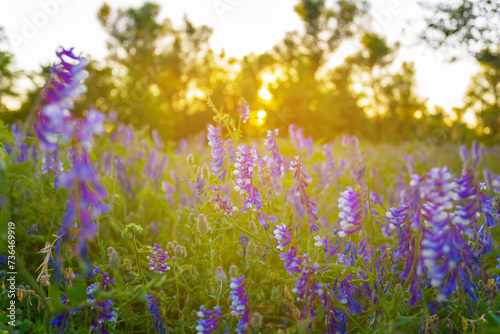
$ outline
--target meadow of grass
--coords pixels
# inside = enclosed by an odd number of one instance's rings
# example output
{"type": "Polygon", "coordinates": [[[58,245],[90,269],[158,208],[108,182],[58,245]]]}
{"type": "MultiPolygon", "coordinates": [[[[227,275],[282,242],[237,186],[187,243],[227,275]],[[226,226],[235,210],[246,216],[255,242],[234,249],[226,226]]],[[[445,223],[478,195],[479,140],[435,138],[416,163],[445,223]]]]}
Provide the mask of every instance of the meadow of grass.
{"type": "Polygon", "coordinates": [[[163,142],[156,130],[136,129],[116,121],[116,116],[89,109],[82,120],[71,116],[72,100],[84,92],[85,60],[66,50],[60,54],[62,66],[55,66],[39,115],[22,126],[0,126],[0,203],[2,230],[0,315],[3,331],[23,333],[151,333],[279,333],[432,333],[495,332],[500,323],[497,313],[500,302],[497,235],[499,215],[500,170],[498,147],[486,147],[475,143],[461,146],[439,138],[397,145],[361,143],[353,136],[345,136],[333,142],[316,142],[298,126],[290,125],[287,135],[271,129],[263,139],[246,138],[241,129],[248,117],[248,105],[241,99],[238,115],[230,115],[213,106],[214,119],[205,132],[176,143],[163,142]]]}

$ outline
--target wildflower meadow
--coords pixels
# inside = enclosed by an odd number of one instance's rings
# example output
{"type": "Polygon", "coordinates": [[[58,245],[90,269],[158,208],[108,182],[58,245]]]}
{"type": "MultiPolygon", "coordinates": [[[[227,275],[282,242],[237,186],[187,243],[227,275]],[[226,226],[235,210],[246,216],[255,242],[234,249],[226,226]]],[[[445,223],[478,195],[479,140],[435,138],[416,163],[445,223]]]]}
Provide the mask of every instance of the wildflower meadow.
{"type": "Polygon", "coordinates": [[[120,123],[113,112],[104,113],[94,109],[75,111],[74,100],[86,95],[87,60],[72,49],[60,49],[50,70],[51,76],[40,95],[40,109],[22,124],[0,126],[1,301],[1,333],[401,333],[497,333],[499,327],[500,279],[498,240],[500,176],[499,147],[474,143],[462,146],[432,138],[427,141],[401,144],[368,144],[348,135],[331,142],[314,141],[299,125],[290,124],[287,134],[270,128],[264,140],[244,136],[241,127],[248,120],[251,107],[242,98],[234,114],[208,100],[214,118],[205,131],[176,142],[163,141],[157,132],[120,123]]]}

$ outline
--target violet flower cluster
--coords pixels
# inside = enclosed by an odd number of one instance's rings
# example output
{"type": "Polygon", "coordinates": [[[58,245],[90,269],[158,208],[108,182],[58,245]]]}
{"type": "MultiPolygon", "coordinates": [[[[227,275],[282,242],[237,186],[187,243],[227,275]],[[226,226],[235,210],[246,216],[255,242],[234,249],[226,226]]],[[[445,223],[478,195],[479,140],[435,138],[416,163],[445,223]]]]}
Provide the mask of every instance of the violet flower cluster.
{"type": "Polygon", "coordinates": [[[276,248],[279,250],[282,250],[291,242],[292,238],[292,228],[287,228],[287,226],[283,223],[280,225],[278,224],[273,232],[274,233],[274,237],[277,241],[278,244],[276,248]]]}
{"type": "Polygon", "coordinates": [[[200,319],[197,320],[198,325],[196,327],[197,334],[208,334],[213,332],[217,330],[219,326],[219,321],[222,315],[220,311],[219,306],[215,306],[213,310],[207,311],[203,305],[200,308],[197,314],[200,319]]]}
{"type": "Polygon", "coordinates": [[[348,235],[352,234],[360,230],[361,226],[361,212],[362,214],[361,196],[359,188],[355,190],[352,189],[352,187],[348,187],[345,191],[341,193],[341,196],[338,200],[338,206],[341,211],[339,214],[340,222],[340,227],[339,236],[343,238],[348,235]]]}
{"type": "Polygon", "coordinates": [[[100,301],[96,300],[96,295],[100,292],[105,292],[106,290],[107,284],[115,284],[115,281],[109,278],[107,273],[102,272],[97,266],[94,271],[94,274],[102,274],[102,279],[101,283],[96,282],[87,287],[86,291],[87,291],[88,298],[87,303],[90,304],[91,308],[97,312],[97,316],[95,318],[93,324],[89,327],[98,333],[105,334],[110,334],[106,330],[104,321],[115,322],[116,320],[117,313],[110,308],[115,304],[111,300],[107,299],[100,301]]]}
{"type": "Polygon", "coordinates": [[[239,278],[231,278],[230,290],[230,299],[232,303],[230,307],[232,316],[242,316],[237,326],[236,332],[240,334],[244,334],[247,330],[249,319],[249,309],[247,305],[248,299],[248,294],[244,288],[246,283],[244,282],[245,277],[244,275],[239,278]]]}
{"type": "Polygon", "coordinates": [[[283,160],[280,153],[279,148],[276,141],[276,135],[277,137],[280,130],[276,129],[273,131],[269,130],[267,133],[268,138],[266,139],[264,143],[266,147],[266,152],[271,154],[271,156],[264,156],[263,160],[264,159],[268,166],[270,170],[273,177],[274,186],[278,194],[281,189],[280,178],[284,175],[284,171],[283,160]]]}
{"type": "Polygon", "coordinates": [[[236,169],[234,172],[236,185],[234,189],[241,194],[246,196],[241,212],[245,213],[250,210],[257,211],[259,223],[266,229],[268,228],[267,220],[273,223],[277,221],[277,218],[268,215],[261,211],[263,204],[261,200],[261,195],[258,189],[253,183],[254,169],[256,166],[258,160],[256,151],[251,149],[245,145],[237,147],[237,157],[234,165],[236,169]]]}
{"type": "Polygon", "coordinates": [[[161,334],[165,334],[167,333],[163,317],[161,312],[161,308],[158,301],[154,296],[150,294],[146,297],[147,307],[153,315],[151,316],[154,320],[154,324],[156,332],[161,334]]]}
{"type": "Polygon", "coordinates": [[[318,210],[316,203],[312,201],[306,192],[306,188],[309,187],[309,183],[313,180],[302,171],[303,165],[299,162],[299,158],[297,155],[294,162],[293,160],[290,165],[290,170],[295,172],[293,177],[296,183],[296,186],[293,190],[293,194],[300,200],[300,204],[305,208],[307,213],[310,229],[313,231],[319,230],[319,226],[316,224],[319,218],[317,214],[318,210]]]}
{"type": "Polygon", "coordinates": [[[163,250],[161,245],[155,243],[153,248],[151,252],[152,253],[148,255],[149,264],[150,268],[148,269],[158,274],[161,274],[171,269],[168,265],[167,260],[170,257],[166,254],[168,252],[163,250]]]}
{"type": "Polygon", "coordinates": [[[47,151],[53,151],[57,149],[59,145],[59,141],[63,143],[68,143],[74,134],[75,126],[73,117],[70,111],[74,106],[73,100],[77,98],[82,94],[86,92],[86,86],[81,82],[88,77],[88,73],[85,69],[89,61],[80,55],[75,55],[72,48],[68,50],[63,49],[56,53],[61,63],[52,65],[50,70],[51,76],[47,88],[44,92],[44,97],[47,104],[43,106],[38,115],[38,122],[34,124],[34,130],[40,140],[40,149],[47,151]]]}
{"type": "Polygon", "coordinates": [[[250,109],[246,101],[247,100],[241,99],[240,100],[238,107],[238,111],[242,122],[245,123],[248,121],[250,114],[250,109]]]}
{"type": "Polygon", "coordinates": [[[221,195],[221,187],[219,186],[214,186],[213,188],[214,192],[213,201],[215,205],[216,210],[219,212],[223,212],[229,215],[231,214],[233,210],[233,206],[229,200],[230,199],[224,198],[221,195]]]}
{"type": "Polygon", "coordinates": [[[226,155],[224,147],[224,142],[222,136],[221,129],[215,127],[211,125],[208,125],[208,132],[207,136],[208,140],[208,144],[211,148],[211,153],[212,157],[211,162],[212,167],[213,175],[219,178],[220,182],[224,180],[226,175],[226,169],[225,165],[226,155]]]}

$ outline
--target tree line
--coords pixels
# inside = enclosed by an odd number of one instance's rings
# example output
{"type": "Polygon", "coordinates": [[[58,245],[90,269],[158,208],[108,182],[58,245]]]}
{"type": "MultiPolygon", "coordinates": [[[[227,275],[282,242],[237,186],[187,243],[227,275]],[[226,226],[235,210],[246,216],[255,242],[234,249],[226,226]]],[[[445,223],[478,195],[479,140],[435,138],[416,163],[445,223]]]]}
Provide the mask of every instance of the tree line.
{"type": "MultiPolygon", "coordinates": [[[[239,59],[212,51],[209,42],[213,30],[207,26],[195,26],[186,16],[181,26],[174,26],[170,20],[159,18],[160,4],[148,2],[139,7],[122,9],[103,4],[96,16],[107,35],[108,56],[105,61],[91,60],[88,69],[90,75],[86,82],[89,92],[77,103],[76,112],[85,111],[91,106],[105,112],[116,111],[120,121],[140,127],[147,126],[158,131],[166,139],[179,139],[204,130],[214,115],[206,103],[207,97],[228,113],[237,113],[241,98],[246,100],[252,111],[252,119],[242,130],[251,135],[257,135],[270,128],[287,129],[290,123],[298,124],[316,138],[330,139],[343,134],[353,134],[373,141],[402,141],[427,138],[437,131],[451,139],[466,141],[478,138],[492,142],[500,137],[500,26],[500,4],[489,0],[462,1],[454,6],[443,4],[430,6],[420,41],[448,54],[450,63],[465,55],[475,57],[482,69],[473,77],[464,100],[464,107],[448,111],[438,107],[430,110],[425,99],[418,94],[413,63],[404,63],[396,71],[391,66],[398,53],[399,43],[390,45],[385,38],[370,29],[372,19],[367,2],[350,0],[299,0],[294,9],[305,29],[290,32],[270,50],[261,54],[252,53],[239,59]],[[330,66],[331,57],[341,55],[346,45],[356,46],[339,66],[330,66]],[[470,129],[462,118],[469,109],[474,111],[478,121],[477,128],[470,129]],[[266,110],[266,118],[259,121],[256,115],[257,110],[266,110]]],[[[39,71],[28,75],[36,87],[26,93],[19,110],[8,110],[3,100],[8,97],[17,97],[13,87],[16,79],[25,74],[12,70],[13,56],[5,47],[0,52],[0,117],[6,122],[20,122],[36,112],[39,90],[49,75],[48,64],[39,71]]],[[[5,46],[4,35],[0,32],[0,45],[5,46]]]]}

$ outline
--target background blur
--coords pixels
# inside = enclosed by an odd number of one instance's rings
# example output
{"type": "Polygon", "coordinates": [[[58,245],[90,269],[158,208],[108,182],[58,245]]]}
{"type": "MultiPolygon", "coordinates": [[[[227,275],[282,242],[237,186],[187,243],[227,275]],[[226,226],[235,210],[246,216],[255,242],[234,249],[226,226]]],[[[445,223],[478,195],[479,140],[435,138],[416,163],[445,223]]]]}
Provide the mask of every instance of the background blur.
{"type": "Polygon", "coordinates": [[[298,124],[316,138],[330,139],[343,134],[352,134],[375,141],[401,141],[427,138],[437,133],[453,140],[468,141],[474,139],[491,142],[500,137],[500,5],[495,1],[429,1],[422,3],[411,0],[334,1],[326,0],[199,0],[148,2],[126,0],[122,1],[27,0],[22,2],[2,0],[0,4],[0,104],[0,118],[8,122],[21,122],[37,111],[36,99],[48,76],[48,67],[54,59],[57,46],[74,47],[91,59],[87,84],[89,90],[75,111],[82,113],[92,105],[103,112],[116,111],[121,121],[158,130],[165,139],[179,139],[204,130],[213,116],[205,101],[208,96],[228,113],[236,113],[240,98],[246,99],[252,110],[251,121],[243,128],[247,134],[256,136],[268,129],[286,129],[290,123],[298,124]]]}

